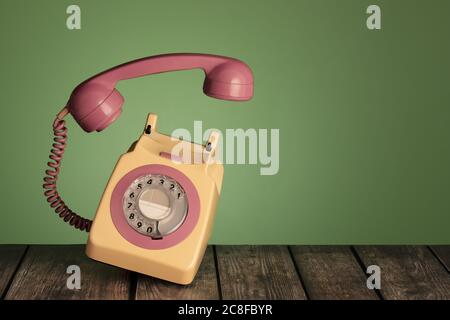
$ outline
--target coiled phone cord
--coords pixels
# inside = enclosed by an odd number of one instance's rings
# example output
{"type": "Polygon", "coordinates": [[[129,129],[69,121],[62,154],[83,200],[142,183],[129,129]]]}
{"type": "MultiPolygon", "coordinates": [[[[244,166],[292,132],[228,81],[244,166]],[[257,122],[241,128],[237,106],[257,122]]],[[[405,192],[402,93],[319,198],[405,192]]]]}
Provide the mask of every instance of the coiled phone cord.
{"type": "Polygon", "coordinates": [[[75,228],[84,231],[89,232],[91,227],[92,221],[78,215],[69,208],[62,199],[57,190],[57,181],[61,166],[62,155],[64,154],[67,141],[67,128],[63,119],[68,113],[67,107],[64,107],[58,114],[53,123],[53,131],[54,137],[51,151],[49,156],[50,160],[47,164],[49,168],[45,172],[44,182],[43,187],[45,190],[44,194],[51,208],[54,208],[56,213],[66,222],[75,228]]]}

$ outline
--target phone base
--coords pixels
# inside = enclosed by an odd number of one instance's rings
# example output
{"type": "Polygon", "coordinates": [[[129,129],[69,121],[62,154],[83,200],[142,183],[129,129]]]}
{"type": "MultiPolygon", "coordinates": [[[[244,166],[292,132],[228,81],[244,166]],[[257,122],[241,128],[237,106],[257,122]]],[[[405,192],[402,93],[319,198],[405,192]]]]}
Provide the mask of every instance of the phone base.
{"type": "Polygon", "coordinates": [[[174,138],[158,133],[155,129],[156,116],[150,114],[146,127],[151,126],[152,130],[144,133],[128,152],[120,157],[106,187],[90,231],[86,249],[87,256],[98,261],[169,281],[185,285],[192,282],[203,258],[212,229],[216,209],[221,189],[223,174],[223,165],[218,162],[194,164],[178,162],[162,155],[171,152],[176,142],[174,138]],[[128,207],[123,205],[130,195],[125,187],[132,183],[136,184],[136,178],[157,173],[178,181],[184,190],[189,206],[186,218],[178,229],[158,240],[141,233],[127,223],[128,207]]]}
{"type": "Polygon", "coordinates": [[[89,258],[104,263],[158,278],[179,284],[186,285],[190,284],[193,280],[197,272],[206,248],[200,247],[196,253],[190,252],[190,255],[176,260],[173,256],[177,250],[172,253],[167,251],[163,254],[156,252],[153,256],[151,250],[143,249],[149,251],[144,254],[136,254],[134,250],[128,250],[124,251],[118,248],[111,246],[103,246],[100,244],[96,244],[94,240],[90,237],[86,247],[86,253],[89,258]]]}

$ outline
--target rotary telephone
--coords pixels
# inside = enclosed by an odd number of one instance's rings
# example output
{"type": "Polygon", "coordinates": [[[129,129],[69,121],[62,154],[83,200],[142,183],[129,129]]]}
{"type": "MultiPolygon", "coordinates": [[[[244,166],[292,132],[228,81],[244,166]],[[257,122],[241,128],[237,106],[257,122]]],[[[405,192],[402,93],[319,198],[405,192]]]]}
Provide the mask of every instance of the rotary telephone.
{"type": "MultiPolygon", "coordinates": [[[[106,187],[93,221],[80,216],[67,206],[57,191],[57,180],[67,139],[67,129],[64,118],[69,112],[85,132],[102,131],[119,117],[124,99],[115,87],[119,81],[157,73],[200,68],[206,73],[202,92],[211,97],[225,100],[240,101],[250,100],[253,95],[253,75],[249,67],[240,60],[222,56],[203,54],[165,54],[138,59],[109,69],[83,82],[74,89],[66,105],[57,115],[53,123],[54,141],[44,180],[44,194],[49,204],[62,219],[77,229],[90,232],[85,253],[92,259],[180,284],[190,284],[195,276],[206,248],[211,233],[216,206],[220,195],[223,176],[223,165],[215,161],[191,162],[172,154],[173,147],[182,141],[157,131],[157,115],[149,114],[142,135],[118,161],[106,187]]],[[[217,133],[212,133],[204,146],[189,142],[192,154],[199,148],[208,156],[214,156],[218,138],[217,133]]]]}

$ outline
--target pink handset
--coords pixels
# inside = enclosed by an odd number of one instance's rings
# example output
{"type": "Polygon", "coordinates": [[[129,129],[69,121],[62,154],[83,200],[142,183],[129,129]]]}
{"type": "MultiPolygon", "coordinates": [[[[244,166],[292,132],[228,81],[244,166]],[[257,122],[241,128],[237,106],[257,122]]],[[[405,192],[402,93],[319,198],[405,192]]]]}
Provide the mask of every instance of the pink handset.
{"type": "Polygon", "coordinates": [[[153,56],[133,61],[120,65],[99,74],[80,84],[73,92],[67,105],[68,110],[83,129],[88,132],[103,130],[119,116],[124,99],[115,87],[118,81],[158,73],[199,68],[205,72],[205,78],[203,90],[206,95],[218,99],[238,101],[249,100],[253,94],[253,74],[246,64],[236,59],[216,55],[198,54],[166,54],[164,55],[153,56]]]}
{"type": "Polygon", "coordinates": [[[237,101],[249,100],[253,95],[253,77],[251,69],[242,61],[232,58],[222,56],[205,54],[181,53],[179,54],[167,54],[152,56],[132,61],[112,68],[100,73],[78,85],[72,93],[67,104],[58,114],[53,124],[54,140],[44,182],[45,195],[49,204],[63,220],[78,229],[89,231],[91,227],[92,221],[88,219],[81,217],[70,209],[61,198],[56,188],[56,184],[67,139],[67,129],[63,119],[69,112],[86,132],[101,131],[119,117],[124,99],[115,87],[119,81],[158,73],[199,68],[205,72],[205,78],[202,91],[208,96],[219,99],[237,101]]]}

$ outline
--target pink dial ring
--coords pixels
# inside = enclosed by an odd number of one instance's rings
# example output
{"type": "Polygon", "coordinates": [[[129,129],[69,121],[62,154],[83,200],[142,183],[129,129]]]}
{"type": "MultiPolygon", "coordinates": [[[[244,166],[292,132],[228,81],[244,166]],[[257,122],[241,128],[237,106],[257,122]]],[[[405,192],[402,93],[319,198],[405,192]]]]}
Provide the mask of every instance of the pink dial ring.
{"type": "Polygon", "coordinates": [[[163,165],[146,165],[134,169],[122,177],[113,190],[110,204],[111,212],[111,217],[115,226],[118,231],[126,240],[135,245],[147,249],[163,249],[174,246],[188,237],[196,225],[199,218],[200,210],[200,201],[198,193],[195,187],[189,178],[177,169],[163,165]],[[183,223],[177,230],[172,233],[167,235],[161,239],[155,239],[137,232],[128,224],[124,215],[122,202],[124,193],[134,180],[140,177],[149,174],[158,174],[167,176],[177,181],[184,190],[188,201],[188,210],[187,215],[183,223]]]}

